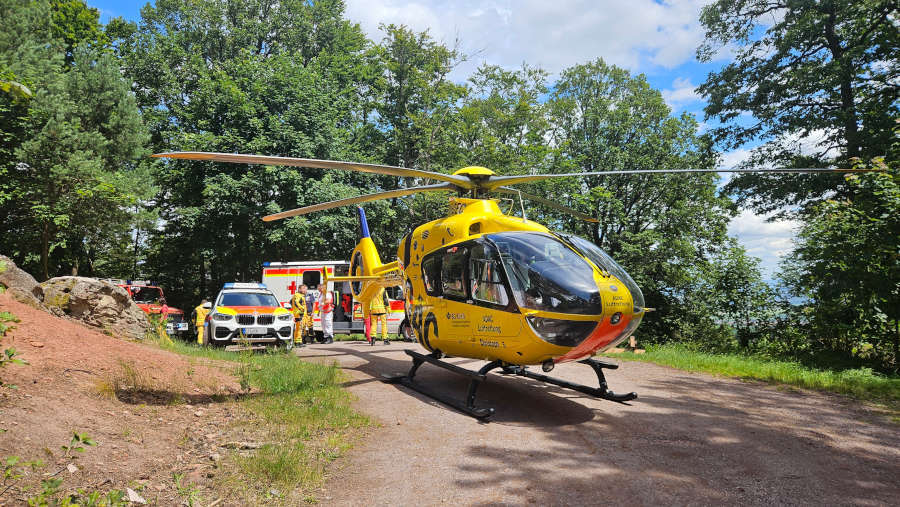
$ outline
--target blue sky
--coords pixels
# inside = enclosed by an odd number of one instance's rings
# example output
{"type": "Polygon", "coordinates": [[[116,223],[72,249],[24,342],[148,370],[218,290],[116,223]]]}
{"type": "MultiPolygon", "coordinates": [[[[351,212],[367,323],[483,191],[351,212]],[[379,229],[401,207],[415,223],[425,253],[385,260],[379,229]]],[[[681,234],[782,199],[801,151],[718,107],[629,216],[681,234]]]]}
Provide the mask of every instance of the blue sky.
{"type": "MultiPolygon", "coordinates": [[[[510,68],[520,67],[523,62],[544,68],[554,76],[567,67],[601,57],[607,62],[645,75],[652,86],[660,90],[674,113],[689,112],[703,122],[704,101],[693,91],[710,73],[727,63],[727,54],[717,61],[705,64],[695,61],[695,49],[703,39],[703,30],[698,21],[700,9],[710,0],[553,0],[346,0],[348,18],[358,23],[371,39],[380,41],[379,23],[404,24],[416,30],[428,29],[433,37],[449,45],[459,39],[461,51],[474,56],[455,70],[453,78],[462,82],[483,62],[510,68]]],[[[774,272],[781,256],[789,252],[796,222],[766,223],[765,218],[744,210],[732,223],[729,229],[753,255],[760,258],[767,278],[774,272]]],[[[87,1],[90,5],[100,9],[103,23],[116,16],[137,20],[144,2],[87,1]]],[[[751,145],[722,155],[722,168],[730,167],[745,158],[751,145]]]]}

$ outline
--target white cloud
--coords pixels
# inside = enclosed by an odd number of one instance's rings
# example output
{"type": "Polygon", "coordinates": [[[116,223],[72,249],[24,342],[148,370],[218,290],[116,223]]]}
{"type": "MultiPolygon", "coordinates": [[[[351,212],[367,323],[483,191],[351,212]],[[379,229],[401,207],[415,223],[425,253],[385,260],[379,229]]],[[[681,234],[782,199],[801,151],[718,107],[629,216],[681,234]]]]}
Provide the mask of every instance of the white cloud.
{"type": "Polygon", "coordinates": [[[359,23],[370,38],[377,41],[384,36],[378,30],[379,23],[405,24],[416,31],[428,29],[435,39],[450,45],[459,36],[464,52],[478,55],[457,70],[455,77],[463,80],[483,61],[509,68],[519,67],[523,61],[542,67],[553,75],[565,68],[601,57],[607,62],[635,71],[656,67],[671,69],[691,59],[703,35],[698,20],[699,10],[707,0],[685,0],[662,2],[651,0],[635,0],[628,2],[585,0],[558,0],[550,3],[545,0],[463,0],[453,3],[437,0],[347,0],[347,17],[359,23]]]}
{"type": "Polygon", "coordinates": [[[731,221],[728,228],[729,234],[736,237],[750,255],[761,259],[761,267],[764,278],[770,279],[777,270],[779,261],[793,249],[793,239],[800,222],[792,220],[785,220],[773,222],[765,222],[770,215],[757,215],[749,210],[742,210],[740,214],[731,221]]]}
{"type": "Polygon", "coordinates": [[[676,111],[681,109],[688,104],[700,101],[702,99],[695,90],[696,86],[692,84],[689,78],[678,77],[673,81],[671,89],[665,89],[661,91],[663,98],[670,108],[676,111]]]}
{"type": "Polygon", "coordinates": [[[736,149],[729,152],[722,154],[722,158],[718,168],[731,169],[735,168],[750,157],[751,153],[751,149],[736,149]]]}

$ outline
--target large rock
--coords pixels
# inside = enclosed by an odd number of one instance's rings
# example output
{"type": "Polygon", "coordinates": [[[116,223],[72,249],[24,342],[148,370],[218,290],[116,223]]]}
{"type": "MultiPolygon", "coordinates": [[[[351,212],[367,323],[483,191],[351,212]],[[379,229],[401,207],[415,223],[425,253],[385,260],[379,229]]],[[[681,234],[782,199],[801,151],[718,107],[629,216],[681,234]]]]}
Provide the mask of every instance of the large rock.
{"type": "Polygon", "coordinates": [[[14,262],[6,256],[0,255],[0,284],[6,289],[6,293],[15,299],[19,301],[34,307],[43,309],[42,301],[44,293],[42,288],[30,274],[18,268],[14,262]]]}
{"type": "Polygon", "coordinates": [[[49,279],[41,284],[44,292],[44,303],[50,311],[58,315],[65,315],[101,329],[115,336],[138,340],[144,338],[151,326],[144,313],[133,301],[124,289],[110,283],[90,278],[67,276],[49,279]]]}

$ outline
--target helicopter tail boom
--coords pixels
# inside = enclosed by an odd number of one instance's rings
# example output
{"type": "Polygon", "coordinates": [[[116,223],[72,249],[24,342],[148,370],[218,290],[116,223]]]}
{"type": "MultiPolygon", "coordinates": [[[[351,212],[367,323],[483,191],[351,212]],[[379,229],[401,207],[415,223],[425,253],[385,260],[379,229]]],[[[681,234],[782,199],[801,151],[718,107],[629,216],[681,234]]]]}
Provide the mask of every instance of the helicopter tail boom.
{"type": "Polygon", "coordinates": [[[379,289],[400,285],[402,277],[398,261],[384,264],[371,237],[365,213],[362,207],[357,207],[359,222],[359,240],[351,255],[350,271],[349,276],[341,277],[329,277],[330,281],[351,282],[351,289],[355,298],[365,304],[378,294],[379,289]]]}

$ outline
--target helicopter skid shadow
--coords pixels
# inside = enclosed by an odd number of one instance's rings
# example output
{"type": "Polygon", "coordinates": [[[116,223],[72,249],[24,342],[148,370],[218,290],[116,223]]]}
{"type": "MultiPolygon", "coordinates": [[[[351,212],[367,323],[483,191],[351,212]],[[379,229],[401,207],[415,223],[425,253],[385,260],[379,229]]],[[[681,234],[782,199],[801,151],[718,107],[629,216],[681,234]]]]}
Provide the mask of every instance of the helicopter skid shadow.
{"type": "MultiPolygon", "coordinates": [[[[485,421],[496,424],[553,427],[577,424],[592,420],[595,416],[595,410],[583,404],[589,397],[575,392],[523,378],[513,378],[489,372],[486,379],[479,387],[474,406],[481,408],[495,408],[495,413],[485,421]]],[[[303,358],[320,357],[346,357],[355,359],[351,361],[341,361],[343,369],[358,371],[372,377],[371,381],[382,379],[382,374],[407,374],[412,362],[406,359],[397,359],[397,350],[332,347],[322,346],[320,351],[328,353],[303,354],[303,358]]],[[[462,376],[425,363],[418,371],[414,381],[441,396],[465,400],[470,380],[462,376]]],[[[458,413],[455,409],[431,397],[397,383],[392,385],[399,391],[410,394],[428,404],[458,413]]],[[[448,362],[460,366],[465,365],[470,369],[476,369],[486,363],[472,359],[454,358],[448,362]]],[[[370,381],[370,379],[362,379],[349,384],[356,385],[370,381]]]]}

